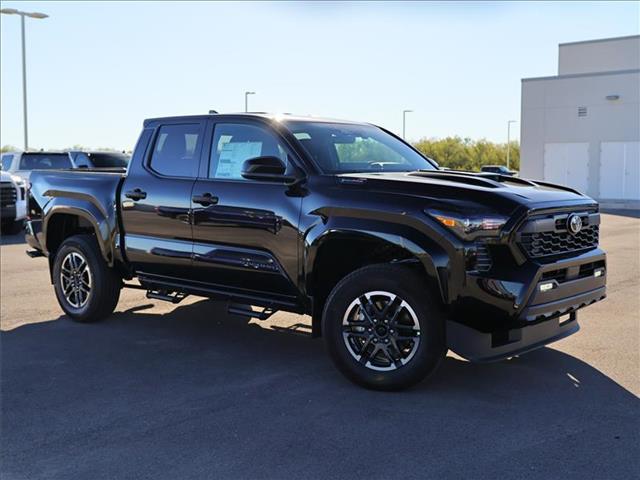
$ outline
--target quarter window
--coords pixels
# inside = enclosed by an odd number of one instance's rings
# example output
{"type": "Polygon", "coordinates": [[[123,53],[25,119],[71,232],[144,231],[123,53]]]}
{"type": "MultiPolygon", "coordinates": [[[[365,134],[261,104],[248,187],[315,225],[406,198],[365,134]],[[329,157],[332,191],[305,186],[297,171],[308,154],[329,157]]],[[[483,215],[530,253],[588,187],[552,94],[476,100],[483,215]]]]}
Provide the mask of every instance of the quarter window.
{"type": "Polygon", "coordinates": [[[278,140],[275,135],[261,127],[241,124],[218,124],[215,128],[209,167],[209,178],[240,180],[244,180],[241,174],[243,164],[246,160],[262,156],[272,156],[280,158],[285,165],[289,166],[287,151],[278,140]]]}
{"type": "Polygon", "coordinates": [[[201,141],[201,131],[200,124],[177,124],[175,125],[167,125],[161,126],[158,132],[150,164],[153,170],[163,175],[181,177],[196,177],[198,168],[199,158],[198,154],[201,141]]]}

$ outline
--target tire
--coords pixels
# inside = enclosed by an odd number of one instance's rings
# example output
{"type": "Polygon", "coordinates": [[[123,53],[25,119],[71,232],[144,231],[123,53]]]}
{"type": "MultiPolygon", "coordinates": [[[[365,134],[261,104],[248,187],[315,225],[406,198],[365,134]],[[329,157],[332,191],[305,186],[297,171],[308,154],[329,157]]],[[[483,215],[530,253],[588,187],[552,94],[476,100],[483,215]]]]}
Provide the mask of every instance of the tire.
{"type": "Polygon", "coordinates": [[[446,354],[443,316],[439,302],[424,278],[405,266],[385,264],[364,267],[348,275],[337,284],[327,299],[323,314],[322,327],[326,345],[332,359],[338,368],[348,379],[364,387],[379,390],[401,390],[417,384],[435,371],[446,354]]]}
{"type": "Polygon", "coordinates": [[[70,318],[78,322],[94,322],[102,320],[112,314],[118,302],[121,288],[121,279],[114,270],[107,265],[102,256],[97,241],[93,235],[76,235],[66,239],[57,251],[54,259],[53,272],[54,288],[59,305],[70,318]],[[77,273],[73,274],[74,269],[77,273]]]}

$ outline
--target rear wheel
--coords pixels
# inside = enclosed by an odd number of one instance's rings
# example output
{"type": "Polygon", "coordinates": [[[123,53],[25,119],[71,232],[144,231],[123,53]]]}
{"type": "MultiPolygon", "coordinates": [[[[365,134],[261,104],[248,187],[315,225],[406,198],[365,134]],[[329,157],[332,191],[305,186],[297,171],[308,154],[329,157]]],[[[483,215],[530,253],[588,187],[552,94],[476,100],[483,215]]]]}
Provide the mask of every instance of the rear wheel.
{"type": "Polygon", "coordinates": [[[392,265],[375,265],[362,268],[344,278],[333,290],[326,303],[323,318],[323,330],[327,347],[335,363],[342,373],[354,382],[369,388],[388,390],[402,389],[418,383],[435,370],[446,353],[442,315],[438,304],[423,278],[407,267],[392,265]]]}
{"type": "Polygon", "coordinates": [[[54,288],[59,304],[66,314],[74,320],[80,322],[90,322],[102,320],[113,312],[118,303],[121,287],[121,280],[114,270],[108,267],[101,254],[96,240],[93,235],[75,235],[65,240],[56,253],[53,269],[54,288]]]}

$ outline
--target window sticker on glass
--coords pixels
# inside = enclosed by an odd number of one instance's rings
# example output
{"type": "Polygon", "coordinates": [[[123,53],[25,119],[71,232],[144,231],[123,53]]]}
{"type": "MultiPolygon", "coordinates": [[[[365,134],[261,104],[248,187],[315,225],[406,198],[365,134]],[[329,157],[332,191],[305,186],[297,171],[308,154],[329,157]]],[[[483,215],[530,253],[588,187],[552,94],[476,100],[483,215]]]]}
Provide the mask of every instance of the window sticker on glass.
{"type": "Polygon", "coordinates": [[[262,148],[262,142],[230,142],[223,145],[220,154],[215,175],[216,178],[242,179],[241,172],[244,161],[248,159],[260,156],[262,148]]]}

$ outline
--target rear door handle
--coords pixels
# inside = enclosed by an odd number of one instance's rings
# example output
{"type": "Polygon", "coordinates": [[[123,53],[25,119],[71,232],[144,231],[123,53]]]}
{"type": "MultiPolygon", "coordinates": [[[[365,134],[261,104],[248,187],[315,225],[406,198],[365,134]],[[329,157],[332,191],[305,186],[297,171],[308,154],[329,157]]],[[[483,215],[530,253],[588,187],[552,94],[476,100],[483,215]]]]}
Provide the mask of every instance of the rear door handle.
{"type": "Polygon", "coordinates": [[[147,195],[147,193],[138,188],[135,189],[131,191],[127,191],[125,194],[126,197],[131,199],[134,200],[138,200],[145,199],[147,195]]]}
{"type": "Polygon", "coordinates": [[[199,204],[203,206],[208,206],[217,204],[219,199],[211,194],[209,193],[205,193],[201,195],[195,195],[192,197],[192,201],[199,204]]]}

